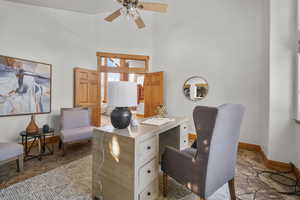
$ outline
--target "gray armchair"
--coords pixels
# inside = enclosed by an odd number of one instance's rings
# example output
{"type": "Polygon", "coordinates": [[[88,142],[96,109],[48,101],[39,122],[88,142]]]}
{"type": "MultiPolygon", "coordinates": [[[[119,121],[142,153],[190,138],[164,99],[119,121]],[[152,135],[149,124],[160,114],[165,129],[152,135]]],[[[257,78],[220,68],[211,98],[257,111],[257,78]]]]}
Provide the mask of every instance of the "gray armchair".
{"type": "Polygon", "coordinates": [[[198,106],[194,110],[193,116],[197,135],[197,149],[191,148],[180,151],[170,147],[166,147],[165,151],[162,157],[162,170],[164,174],[163,183],[164,190],[163,191],[165,197],[167,194],[167,181],[169,176],[185,186],[200,197],[201,200],[205,200],[214,193],[221,187],[228,182],[229,184],[229,189],[232,200],[236,200],[234,182],[235,168],[238,142],[240,134],[240,128],[244,112],[245,110],[243,105],[226,104],[218,107],[218,108],[198,106]]]}
{"type": "Polygon", "coordinates": [[[61,122],[60,141],[60,145],[59,145],[63,150],[63,155],[65,155],[65,153],[66,145],[72,143],[78,142],[84,140],[90,140],[92,139],[93,131],[94,126],[91,126],[90,117],[90,113],[88,108],[62,108],[61,111],[61,122]]]}

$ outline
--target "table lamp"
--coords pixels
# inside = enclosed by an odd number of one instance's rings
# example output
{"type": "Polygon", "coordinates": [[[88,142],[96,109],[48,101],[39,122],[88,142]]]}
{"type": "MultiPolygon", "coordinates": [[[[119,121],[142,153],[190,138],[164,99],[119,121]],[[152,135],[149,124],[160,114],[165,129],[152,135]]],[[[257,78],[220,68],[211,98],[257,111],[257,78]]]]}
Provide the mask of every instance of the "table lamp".
{"type": "Polygon", "coordinates": [[[132,114],[130,110],[129,111],[129,107],[136,107],[137,105],[137,84],[132,82],[120,81],[116,82],[109,82],[108,85],[108,105],[112,107],[115,107],[111,114],[111,122],[114,127],[118,129],[124,129],[128,127],[131,121],[132,114]]]}

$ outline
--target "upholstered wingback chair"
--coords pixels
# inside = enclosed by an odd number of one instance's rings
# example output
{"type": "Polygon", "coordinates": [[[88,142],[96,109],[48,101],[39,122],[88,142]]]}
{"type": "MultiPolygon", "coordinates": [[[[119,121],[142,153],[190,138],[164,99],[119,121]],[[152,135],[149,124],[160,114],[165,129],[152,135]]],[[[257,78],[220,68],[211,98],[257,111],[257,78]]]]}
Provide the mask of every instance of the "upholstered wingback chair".
{"type": "Polygon", "coordinates": [[[62,108],[61,111],[61,120],[60,141],[60,146],[63,150],[63,155],[65,155],[65,153],[66,145],[72,143],[78,142],[84,140],[90,140],[92,139],[93,131],[94,126],[91,126],[90,113],[89,109],[87,108],[62,108]]]}
{"type": "Polygon", "coordinates": [[[226,104],[216,108],[199,106],[194,109],[193,117],[197,134],[197,149],[191,148],[180,151],[170,147],[166,147],[165,151],[162,158],[162,170],[164,174],[163,182],[164,188],[164,196],[166,196],[167,190],[167,184],[168,176],[172,177],[178,182],[184,185],[194,193],[198,195],[201,200],[205,200],[214,193],[221,187],[228,182],[229,184],[229,189],[232,200],[236,200],[234,184],[235,167],[237,154],[237,150],[240,133],[240,128],[244,112],[244,105],[226,104]]]}

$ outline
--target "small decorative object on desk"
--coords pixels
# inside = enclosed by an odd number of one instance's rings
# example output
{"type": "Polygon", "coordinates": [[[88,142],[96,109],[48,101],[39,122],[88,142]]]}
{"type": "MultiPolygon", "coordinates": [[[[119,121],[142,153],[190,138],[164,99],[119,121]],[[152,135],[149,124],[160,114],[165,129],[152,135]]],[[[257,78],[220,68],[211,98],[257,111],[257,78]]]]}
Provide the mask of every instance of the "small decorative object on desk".
{"type": "Polygon", "coordinates": [[[43,132],[45,133],[49,133],[49,130],[50,128],[48,124],[45,124],[43,127],[43,132]]]}
{"type": "Polygon", "coordinates": [[[167,116],[166,106],[164,105],[159,105],[159,107],[158,105],[156,109],[158,116],[158,117],[163,118],[167,116]]]}
{"type": "Polygon", "coordinates": [[[39,132],[39,129],[35,121],[35,115],[32,115],[31,118],[31,120],[29,124],[26,129],[26,133],[29,135],[35,134],[39,132]]]}
{"type": "Polygon", "coordinates": [[[139,123],[137,119],[135,118],[137,117],[133,117],[131,120],[131,126],[136,127],[140,124],[139,123]]]}

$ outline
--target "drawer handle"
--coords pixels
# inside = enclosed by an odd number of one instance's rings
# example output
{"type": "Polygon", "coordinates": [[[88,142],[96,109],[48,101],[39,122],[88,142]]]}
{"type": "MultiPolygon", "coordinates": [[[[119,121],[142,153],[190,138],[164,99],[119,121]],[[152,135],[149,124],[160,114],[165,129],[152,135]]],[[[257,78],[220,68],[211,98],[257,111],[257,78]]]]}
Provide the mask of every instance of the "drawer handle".
{"type": "Polygon", "coordinates": [[[151,196],[151,192],[148,192],[147,195],[150,196],[151,196]]]}
{"type": "Polygon", "coordinates": [[[151,146],[149,146],[148,145],[147,150],[151,150],[151,146]]]}
{"type": "Polygon", "coordinates": [[[151,172],[151,170],[148,170],[147,173],[150,174],[151,172]]]}

